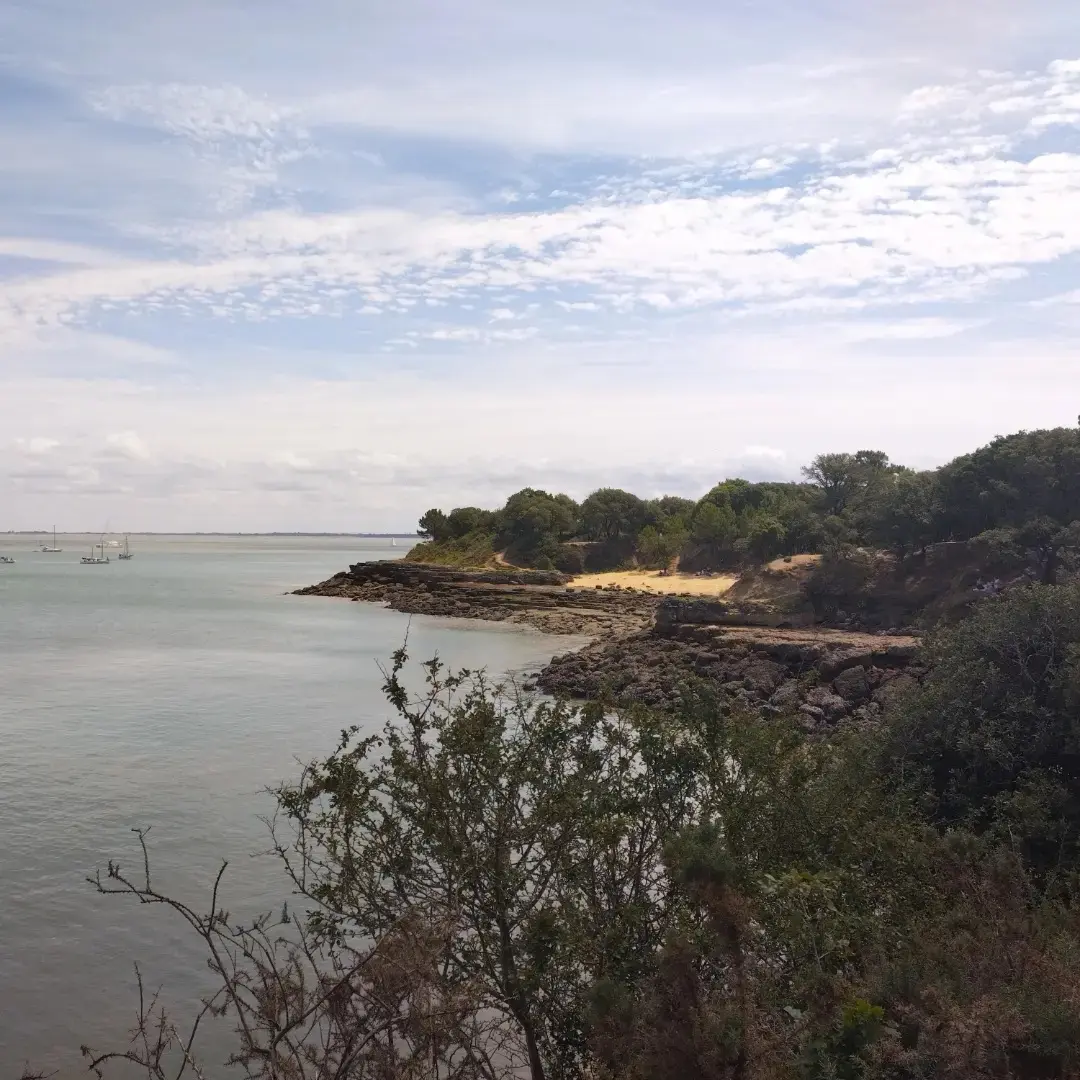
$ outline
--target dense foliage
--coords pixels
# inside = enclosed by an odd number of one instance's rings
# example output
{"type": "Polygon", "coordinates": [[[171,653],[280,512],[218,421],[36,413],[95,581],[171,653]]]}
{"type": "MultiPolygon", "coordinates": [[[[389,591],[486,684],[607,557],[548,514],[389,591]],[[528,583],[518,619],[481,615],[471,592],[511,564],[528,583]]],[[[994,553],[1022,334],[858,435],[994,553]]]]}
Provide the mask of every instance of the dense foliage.
{"type": "Polygon", "coordinates": [[[447,513],[432,509],[420,519],[420,534],[430,542],[417,547],[412,558],[460,562],[484,552],[506,551],[509,561],[547,569],[609,569],[628,564],[663,569],[680,560],[685,569],[721,569],[757,564],[798,553],[845,550],[857,546],[887,549],[901,562],[941,541],[967,541],[983,535],[1018,563],[1034,562],[1043,581],[1052,582],[1080,548],[1080,429],[1053,429],[1005,436],[936,470],[919,472],[892,463],[883,451],[821,454],[803,469],[803,483],[722,481],[696,501],[670,496],[647,500],[620,489],[602,488],[577,505],[570,497],[529,489],[513,494],[501,510],[491,512],[469,507],[447,513]]]}
{"type": "MultiPolygon", "coordinates": [[[[214,1005],[238,1021],[236,1059],[252,1077],[357,1080],[511,1080],[673,1080],[684,1077],[768,1080],[1068,1077],[1080,1075],[1080,846],[1077,841],[1080,770],[1076,731],[1080,585],[1030,586],[984,605],[968,624],[938,634],[926,649],[927,676],[896,699],[879,729],[841,729],[826,737],[807,737],[789,717],[734,713],[691,685],[675,716],[532,701],[467,672],[449,676],[433,662],[420,692],[408,690],[403,650],[385,682],[396,717],[378,737],[349,729],[334,752],[277,793],[284,833],[275,848],[310,914],[289,932],[231,926],[216,897],[203,916],[153,891],[148,866],[144,883],[111,866],[102,888],[173,906],[206,939],[222,989],[214,1005]]],[[[166,1017],[145,1016],[128,1057],[160,1080],[168,1053],[193,1053],[166,1017]]]]}
{"type": "MultiPolygon", "coordinates": [[[[198,1017],[225,1013],[236,1023],[239,1074],[269,1080],[621,1080],[893,1080],[1080,1077],[1080,582],[1074,572],[1080,537],[1080,431],[1061,430],[1004,437],[933,472],[911,472],[876,452],[822,455],[805,469],[805,484],[723,481],[695,502],[671,496],[650,501],[605,488],[583,501],[526,488],[495,513],[469,507],[423,515],[428,552],[443,558],[505,557],[541,567],[630,558],[647,565],[727,566],[811,549],[824,552],[807,592],[822,615],[858,599],[882,564],[909,561],[940,540],[966,541],[1011,581],[1000,596],[995,581],[967,620],[932,633],[905,689],[891,690],[880,722],[811,735],[775,709],[740,712],[691,682],[669,714],[537,701],[468,672],[449,675],[432,662],[422,688],[410,690],[402,650],[384,684],[395,717],[377,737],[350,728],[332,753],[278,791],[277,854],[306,910],[301,916],[233,925],[215,893],[205,914],[155,891],[150,874],[130,876],[113,864],[97,885],[178,912],[204,941],[218,989],[198,1017]]],[[[199,1073],[194,1037],[144,999],[133,1047],[120,1055],[154,1080],[199,1073]]],[[[101,1071],[117,1057],[89,1055],[101,1071]]]]}
{"type": "Polygon", "coordinates": [[[1080,866],[1080,587],[1035,585],[984,603],[958,627],[939,632],[925,645],[931,671],[895,719],[891,748],[897,773],[915,777],[926,795],[932,818],[943,825],[957,825],[1013,842],[1033,869],[1044,875],[1064,865],[1080,866]]]}

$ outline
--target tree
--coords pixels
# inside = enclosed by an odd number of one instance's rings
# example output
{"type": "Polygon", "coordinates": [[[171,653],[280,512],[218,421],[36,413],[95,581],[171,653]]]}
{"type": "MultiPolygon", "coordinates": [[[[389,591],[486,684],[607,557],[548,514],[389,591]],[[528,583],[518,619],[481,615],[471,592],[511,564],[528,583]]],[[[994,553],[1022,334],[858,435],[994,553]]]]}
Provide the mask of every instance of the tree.
{"type": "Polygon", "coordinates": [[[919,688],[898,706],[891,725],[891,766],[896,775],[905,775],[930,793],[933,818],[944,827],[964,826],[1014,842],[1027,862],[1039,872],[1080,865],[1080,731],[1075,720],[1080,699],[1080,584],[1056,586],[1034,585],[1004,597],[984,602],[959,626],[939,631],[925,646],[929,673],[919,688]]]}
{"type": "Polygon", "coordinates": [[[597,541],[609,541],[626,537],[636,537],[648,519],[648,510],[646,504],[636,496],[620,489],[604,488],[594,492],[583,501],[580,508],[580,522],[584,535],[589,539],[597,541]]]}
{"type": "Polygon", "coordinates": [[[1018,544],[1033,555],[1038,578],[1043,584],[1054,585],[1063,562],[1070,561],[1080,547],[1080,521],[1071,522],[1068,526],[1062,527],[1051,518],[1043,516],[1029,521],[1014,532],[1018,544]]]}
{"type": "Polygon", "coordinates": [[[735,514],[729,505],[718,505],[714,502],[703,500],[695,510],[691,526],[691,538],[705,548],[716,563],[729,558],[738,535],[738,527],[735,514]]]}
{"type": "Polygon", "coordinates": [[[636,544],[638,560],[642,566],[652,569],[667,569],[678,556],[686,543],[690,533],[677,520],[673,525],[670,521],[668,530],[662,532],[652,525],[646,526],[640,533],[636,544]]]}
{"type": "MultiPolygon", "coordinates": [[[[480,677],[428,664],[425,689],[414,695],[404,685],[404,649],[384,685],[397,717],[378,738],[345,731],[337,749],[280,790],[275,849],[310,915],[259,919],[242,928],[221,910],[220,874],[205,912],[157,890],[143,834],[141,861],[132,874],[114,864],[94,883],[182,918],[206,949],[217,988],[192,1027],[182,1035],[153,1000],[142,999],[132,1047],[118,1055],[87,1053],[98,1072],[136,1063],[149,1080],[218,1074],[194,1044],[204,1018],[219,1012],[236,1026],[232,1064],[258,1080],[893,1080],[898,1077],[1074,1076],[1080,1061],[1080,918],[1068,882],[1043,890],[1010,849],[1033,825],[1066,821],[1035,776],[1001,790],[1017,802],[989,799],[1008,825],[976,836],[954,819],[938,832],[916,812],[938,789],[924,781],[953,750],[983,756],[995,767],[1058,752],[1077,739],[1064,712],[1056,729],[1061,739],[1021,723],[1004,753],[992,731],[945,740],[898,782],[876,734],[853,729],[807,740],[790,718],[738,712],[712,694],[688,684],[676,715],[573,708],[502,692],[480,677]]],[[[1036,602],[1003,637],[990,634],[989,665],[975,649],[988,635],[975,633],[928,681],[944,708],[998,716],[1054,667],[1045,689],[1069,703],[1072,684],[1058,660],[1077,664],[1068,586],[1031,590],[1036,602]]],[[[951,797],[981,773],[974,758],[944,791],[951,797]]],[[[1076,778],[1069,755],[1055,759],[1065,777],[1076,778]]]]}
{"type": "Polygon", "coordinates": [[[498,516],[501,542],[527,560],[542,553],[551,560],[557,552],[558,544],[572,536],[577,526],[577,506],[566,495],[553,496],[544,491],[536,489],[524,489],[511,496],[498,516]]]}
{"type": "MultiPolygon", "coordinates": [[[[606,1061],[602,1038],[614,1017],[600,1008],[603,998],[632,1002],[659,989],[681,961],[702,980],[698,999],[754,1029],[706,1028],[701,1061],[724,1054],[756,1076],[782,1047],[792,1059],[836,1012],[833,984],[851,982],[865,956],[903,941],[918,875],[901,870],[918,852],[918,836],[867,769],[874,759],[858,747],[807,745],[792,724],[728,716],[711,696],[688,689],[678,718],[525,701],[467,673],[447,677],[436,662],[427,665],[427,688],[414,698],[401,682],[405,657],[400,651],[385,684],[398,717],[378,738],[347,730],[335,752],[278,792],[281,819],[293,828],[276,834],[276,850],[312,915],[306,920],[262,920],[243,930],[221,913],[217,888],[204,915],[154,889],[147,859],[134,876],[112,865],[98,886],[178,913],[204,942],[222,992],[209,1003],[239,1024],[237,1061],[261,1080],[509,1080],[513,1077],[582,1080],[606,1061]],[[816,1024],[792,1026],[789,1009],[805,1009],[808,996],[822,1012],[816,1024]],[[774,1030],[775,1045],[757,1040],[774,1030]]],[[[171,1051],[190,1056],[191,1042],[144,1008],[132,1060],[151,1063],[145,1075],[165,1080],[159,1032],[171,1051]]],[[[635,1028],[670,1029],[662,1015],[638,1015],[645,1023],[617,1036],[634,1050],[635,1028]]],[[[691,1036],[696,1000],[676,1002],[688,1024],[671,1031],[677,1040],[691,1036]]]]}
{"type": "Polygon", "coordinates": [[[833,619],[842,611],[850,614],[863,608],[867,601],[869,588],[874,578],[876,567],[873,559],[864,552],[842,546],[827,548],[821,560],[802,583],[801,591],[810,603],[815,614],[820,618],[833,619]]]}
{"type": "Polygon", "coordinates": [[[477,1013],[477,1001],[468,987],[450,988],[444,973],[445,941],[453,925],[425,919],[423,912],[409,913],[375,942],[354,940],[321,941],[317,927],[284,908],[279,916],[264,914],[243,926],[224,911],[222,886],[228,863],[220,867],[205,911],[160,891],[154,882],[145,831],[139,829],[140,868],[132,874],[113,861],[90,881],[103,896],[129,896],[142,904],[159,906],[179,918],[202,944],[216,989],[202,1001],[193,1021],[182,1031],[156,993],[148,995],[137,966],[139,1008],[128,1048],[101,1052],[82,1047],[90,1071],[100,1078],[113,1066],[124,1066],[120,1076],[131,1077],[130,1065],[148,1080],[170,1080],[217,1075],[197,1044],[200,1031],[212,1017],[226,1016],[234,1023],[236,1043],[229,1062],[251,1080],[435,1080],[511,1080],[511,1071],[490,1069],[483,1058],[499,1037],[477,1013]]]}
{"type": "Polygon", "coordinates": [[[764,493],[764,485],[755,485],[742,478],[729,478],[716,485],[704,496],[702,501],[711,502],[721,507],[730,507],[737,517],[749,509],[755,509],[759,506],[764,493]]]}
{"type": "Polygon", "coordinates": [[[768,513],[759,513],[752,516],[746,531],[747,550],[756,562],[767,562],[781,555],[785,551],[786,530],[778,518],[768,513]]]}
{"type": "Polygon", "coordinates": [[[675,519],[685,522],[689,520],[696,504],[693,500],[675,496],[663,496],[648,502],[646,506],[649,516],[650,523],[658,527],[662,530],[668,521],[675,519]]]}
{"type": "Polygon", "coordinates": [[[542,490],[526,488],[510,496],[499,515],[501,528],[510,542],[535,543],[545,537],[552,537],[558,540],[569,538],[576,527],[575,504],[565,496],[553,496],[542,490]]]}
{"type": "Polygon", "coordinates": [[[453,536],[446,513],[436,508],[428,510],[419,520],[418,535],[423,538],[438,542],[448,540],[453,536]]]}
{"type": "Polygon", "coordinates": [[[839,514],[855,505],[858,501],[872,486],[893,469],[886,454],[880,451],[862,450],[855,453],[828,453],[819,455],[801,471],[807,480],[820,490],[823,506],[826,513],[839,514]]]}
{"type": "Polygon", "coordinates": [[[909,553],[924,549],[936,539],[941,513],[941,497],[936,473],[902,470],[894,474],[881,484],[867,511],[865,526],[871,540],[891,549],[902,564],[909,553]]]}
{"type": "Polygon", "coordinates": [[[942,532],[956,539],[967,539],[989,530],[1006,527],[1017,528],[1036,518],[1048,518],[1063,527],[1080,518],[1080,431],[1072,427],[1027,432],[996,438],[986,446],[952,461],[940,470],[942,497],[942,532]]]}
{"type": "Polygon", "coordinates": [[[495,523],[495,516],[492,512],[474,507],[463,507],[452,510],[447,519],[447,528],[453,537],[459,539],[475,532],[489,532],[494,531],[495,523]]]}
{"type": "Polygon", "coordinates": [[[299,891],[320,906],[315,925],[322,942],[380,939],[415,912],[449,927],[441,964],[448,994],[474,994],[481,1012],[500,1020],[503,1055],[525,1066],[533,1079],[574,1075],[584,1049],[586,992],[595,978],[634,981],[662,938],[667,916],[662,854],[666,831],[691,816],[696,779],[690,762],[695,746],[673,747],[654,721],[630,722],[596,706],[583,709],[502,696],[477,675],[445,676],[437,662],[427,665],[427,689],[414,701],[399,679],[406,657],[401,650],[387,679],[386,693],[401,718],[376,739],[347,731],[335,753],[280,793],[281,806],[300,837],[297,849],[279,848],[299,891]]]}

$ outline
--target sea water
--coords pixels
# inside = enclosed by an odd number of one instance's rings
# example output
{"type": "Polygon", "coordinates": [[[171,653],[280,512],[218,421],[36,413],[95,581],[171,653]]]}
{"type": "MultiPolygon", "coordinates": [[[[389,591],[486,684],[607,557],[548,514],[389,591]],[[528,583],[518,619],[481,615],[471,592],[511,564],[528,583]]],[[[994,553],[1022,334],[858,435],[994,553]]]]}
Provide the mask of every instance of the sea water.
{"type": "Polygon", "coordinates": [[[58,537],[61,554],[33,553],[31,538],[0,535],[0,552],[17,560],[0,566],[0,1080],[16,1077],[25,1062],[65,1077],[85,1074],[78,1047],[122,1048],[136,1015],[134,963],[183,1018],[207,983],[204,958],[190,932],[167,911],[97,894],[85,878],[113,857],[134,871],[140,862],[133,828],[150,828],[148,839],[158,886],[203,909],[220,863],[227,859],[223,904],[238,918],[280,908],[290,888],[270,856],[264,816],[274,809],[266,788],[298,774],[300,763],[328,753],[348,724],[374,731],[389,717],[379,667],[404,640],[417,661],[437,654],[452,667],[485,667],[494,674],[533,670],[570,643],[527,630],[491,624],[401,615],[370,604],[289,595],[290,590],[325,579],[353,561],[402,556],[403,541],[317,537],[132,537],[133,559],[96,566],[78,563],[95,538],[58,537]]]}

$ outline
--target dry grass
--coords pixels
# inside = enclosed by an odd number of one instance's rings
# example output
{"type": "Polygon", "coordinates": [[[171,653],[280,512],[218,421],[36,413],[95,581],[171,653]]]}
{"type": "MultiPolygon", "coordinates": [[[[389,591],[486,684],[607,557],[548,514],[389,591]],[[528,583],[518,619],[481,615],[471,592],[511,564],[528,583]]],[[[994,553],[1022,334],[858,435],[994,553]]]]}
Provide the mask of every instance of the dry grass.
{"type": "Polygon", "coordinates": [[[736,575],[718,575],[703,577],[678,573],[662,577],[660,572],[635,570],[588,574],[575,577],[569,585],[573,588],[588,588],[618,586],[624,589],[634,589],[661,594],[689,594],[701,596],[720,596],[727,592],[738,579],[736,575]]]}

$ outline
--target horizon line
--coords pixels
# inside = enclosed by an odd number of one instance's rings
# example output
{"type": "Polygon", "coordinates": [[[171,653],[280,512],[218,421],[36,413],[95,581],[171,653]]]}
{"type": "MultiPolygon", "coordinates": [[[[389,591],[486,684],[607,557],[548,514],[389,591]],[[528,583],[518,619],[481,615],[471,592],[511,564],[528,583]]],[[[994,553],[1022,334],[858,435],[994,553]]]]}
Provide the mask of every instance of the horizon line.
{"type": "MultiPolygon", "coordinates": [[[[92,530],[75,531],[69,530],[56,530],[56,536],[128,535],[141,536],[231,536],[269,537],[275,536],[298,537],[330,537],[386,539],[419,539],[417,532],[322,532],[294,531],[193,531],[189,532],[175,531],[141,530],[123,532],[92,530]]],[[[36,530],[8,530],[1,535],[26,536],[52,535],[53,530],[36,530]]]]}

